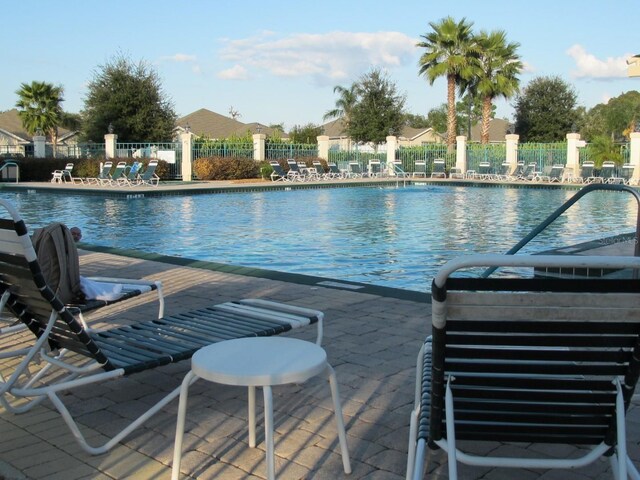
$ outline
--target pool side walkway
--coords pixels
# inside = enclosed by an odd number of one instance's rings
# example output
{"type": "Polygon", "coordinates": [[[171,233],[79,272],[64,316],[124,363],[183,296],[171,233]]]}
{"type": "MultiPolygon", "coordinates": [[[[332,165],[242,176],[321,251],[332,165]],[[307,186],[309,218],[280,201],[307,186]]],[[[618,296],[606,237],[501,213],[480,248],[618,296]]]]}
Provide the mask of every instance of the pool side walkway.
{"type": "MultiPolygon", "coordinates": [[[[274,387],[276,473],[280,479],[318,479],[391,480],[404,478],[409,414],[413,402],[416,355],[430,323],[430,305],[421,298],[411,299],[385,295],[383,290],[372,293],[288,281],[286,276],[275,279],[117,255],[98,251],[83,251],[80,257],[82,274],[157,279],[164,281],[167,315],[239,298],[261,298],[318,309],[325,313],[324,346],[338,376],[353,470],[350,476],[343,474],[328,390],[318,376],[303,385],[274,387]]],[[[82,451],[51,404],[46,401],[26,415],[14,415],[0,409],[0,478],[57,479],[170,479],[177,404],[175,400],[106,455],[92,456],[82,451]]],[[[201,381],[191,388],[181,478],[218,479],[265,479],[264,438],[261,422],[258,429],[257,448],[248,448],[246,421],[247,400],[245,388],[223,386],[201,381]]],[[[186,361],[69,392],[64,398],[90,438],[97,441],[114,432],[162,394],[179,385],[190,366],[186,361]]],[[[540,471],[459,467],[461,479],[589,479],[610,478],[608,462],[600,459],[593,465],[573,471],[540,471]]],[[[157,306],[152,293],[123,304],[118,304],[95,313],[90,320],[97,327],[152,317],[157,306]]],[[[538,445],[470,444],[472,451],[506,455],[543,452],[560,458],[576,454],[579,448],[538,445]]],[[[637,400],[630,409],[628,423],[629,452],[635,463],[640,465],[640,410],[637,400]]],[[[445,454],[428,454],[433,479],[447,479],[445,454]]],[[[315,328],[297,330],[291,336],[313,341],[315,328]]],[[[0,349],[16,341],[18,334],[0,339],[0,349]]]]}
{"type": "Polygon", "coordinates": [[[585,185],[580,184],[521,181],[506,181],[412,177],[405,179],[384,177],[380,178],[362,178],[296,182],[276,182],[253,179],[234,181],[224,181],[162,182],[157,186],[108,186],[43,182],[0,182],[0,189],[6,191],[49,192],[69,194],[81,194],[129,198],[150,197],[154,196],[241,192],[322,188],[345,188],[357,186],[386,186],[393,187],[413,184],[430,185],[497,187],[506,188],[565,189],[577,190],[585,185]]]}

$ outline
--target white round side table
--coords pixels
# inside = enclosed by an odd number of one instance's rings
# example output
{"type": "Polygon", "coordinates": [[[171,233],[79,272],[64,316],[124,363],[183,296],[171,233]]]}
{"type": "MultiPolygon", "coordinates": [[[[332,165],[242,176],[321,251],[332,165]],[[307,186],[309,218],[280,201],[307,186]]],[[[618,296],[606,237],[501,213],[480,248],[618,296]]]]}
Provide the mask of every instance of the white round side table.
{"type": "Polygon", "coordinates": [[[255,447],[255,387],[263,387],[264,405],[267,478],[271,480],[275,479],[275,469],[273,439],[273,423],[272,386],[293,383],[300,383],[322,373],[328,376],[332,396],[344,471],[351,474],[350,464],[338,387],[334,369],[328,364],[325,350],[313,343],[297,339],[281,337],[250,337],[224,341],[210,345],[199,350],[192,357],[191,370],[185,377],[181,385],[177,422],[172,473],[172,480],[179,479],[183,436],[189,386],[201,378],[215,383],[248,387],[248,423],[250,447],[255,447]]]}

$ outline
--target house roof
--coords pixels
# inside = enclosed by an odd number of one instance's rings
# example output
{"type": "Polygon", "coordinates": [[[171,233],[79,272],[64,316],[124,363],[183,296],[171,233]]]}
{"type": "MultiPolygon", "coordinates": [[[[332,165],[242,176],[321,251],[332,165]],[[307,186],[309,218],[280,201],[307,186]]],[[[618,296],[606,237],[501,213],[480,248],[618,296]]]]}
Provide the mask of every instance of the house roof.
{"type": "MultiPolygon", "coordinates": [[[[348,137],[345,131],[345,123],[342,117],[327,123],[322,126],[324,130],[324,134],[331,138],[348,137]]],[[[433,136],[441,136],[431,128],[415,128],[404,126],[399,136],[407,139],[412,140],[430,131],[433,136]]]]}
{"type": "Polygon", "coordinates": [[[336,119],[322,125],[324,133],[324,135],[335,138],[342,137],[347,137],[346,133],[344,132],[345,128],[345,121],[341,117],[336,119]]]}
{"type": "MultiPolygon", "coordinates": [[[[18,140],[31,143],[33,136],[24,129],[17,109],[16,108],[0,113],[0,129],[5,133],[14,137],[18,140]]],[[[58,133],[59,141],[72,136],[77,132],[60,127],[59,126],[58,133]]]]}
{"type": "Polygon", "coordinates": [[[22,122],[18,114],[18,109],[13,109],[2,113],[0,113],[0,128],[4,133],[12,136],[19,140],[29,142],[32,140],[32,136],[28,134],[22,126],[22,122]]]}
{"type": "Polygon", "coordinates": [[[196,135],[216,139],[226,138],[232,136],[244,136],[248,131],[252,134],[258,133],[258,129],[262,133],[269,135],[273,134],[275,130],[257,122],[248,123],[244,123],[229,117],[217,113],[204,108],[198,110],[176,120],[176,128],[183,131],[188,125],[191,131],[196,135]]]}
{"type": "Polygon", "coordinates": [[[413,140],[425,134],[429,133],[431,136],[443,138],[443,136],[435,131],[432,127],[424,128],[416,128],[405,126],[400,133],[399,137],[404,138],[409,140],[413,140]]]}
{"type": "MultiPolygon", "coordinates": [[[[489,142],[504,142],[507,129],[509,128],[510,122],[505,119],[495,118],[491,120],[489,128],[489,142]]],[[[467,140],[476,142],[480,142],[481,138],[481,123],[477,123],[471,127],[471,138],[467,140]]]]}

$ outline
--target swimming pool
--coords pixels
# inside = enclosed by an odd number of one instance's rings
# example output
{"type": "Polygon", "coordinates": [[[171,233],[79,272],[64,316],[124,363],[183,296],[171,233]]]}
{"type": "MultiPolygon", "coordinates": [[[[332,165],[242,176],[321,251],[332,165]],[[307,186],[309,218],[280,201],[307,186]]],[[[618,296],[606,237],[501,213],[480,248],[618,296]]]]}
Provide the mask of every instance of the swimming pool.
{"type": "MultiPolygon", "coordinates": [[[[120,248],[131,248],[168,255],[423,291],[428,291],[434,272],[447,260],[462,253],[505,252],[573,194],[576,190],[550,189],[460,187],[426,185],[401,188],[371,187],[174,196],[127,199],[103,198],[98,196],[0,192],[0,197],[14,201],[29,227],[34,228],[56,220],[83,228],[83,242],[120,248]]],[[[631,195],[609,192],[593,192],[582,199],[524,251],[535,252],[635,230],[636,206],[631,195]]]]}

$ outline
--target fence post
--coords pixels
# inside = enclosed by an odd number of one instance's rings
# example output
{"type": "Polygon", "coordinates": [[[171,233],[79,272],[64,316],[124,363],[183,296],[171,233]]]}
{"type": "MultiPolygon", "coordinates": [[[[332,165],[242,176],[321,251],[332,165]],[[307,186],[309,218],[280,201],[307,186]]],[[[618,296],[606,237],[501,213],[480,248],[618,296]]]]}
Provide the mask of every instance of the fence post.
{"type": "Polygon", "coordinates": [[[193,135],[191,132],[187,131],[180,134],[180,138],[182,150],[181,169],[182,181],[186,181],[188,182],[192,181],[193,173],[192,174],[193,151],[192,141],[193,135]]]}
{"type": "Polygon", "coordinates": [[[583,142],[580,142],[580,133],[566,133],[567,145],[567,161],[565,166],[565,170],[568,171],[571,177],[575,177],[579,176],[580,171],[579,158],[579,148],[583,142]]]}
{"type": "Polygon", "coordinates": [[[46,137],[40,133],[38,133],[33,136],[34,150],[34,158],[46,158],[46,137]]]}
{"type": "Polygon", "coordinates": [[[391,135],[386,137],[387,148],[386,155],[386,161],[388,174],[392,176],[396,175],[395,171],[394,164],[396,157],[396,151],[398,147],[398,142],[396,136],[391,135]]]}
{"type": "Polygon", "coordinates": [[[253,134],[253,142],[254,154],[253,154],[255,162],[260,162],[265,160],[266,158],[265,152],[266,136],[265,134],[253,134]]]}
{"type": "Polygon", "coordinates": [[[505,160],[509,165],[509,172],[514,172],[517,166],[518,158],[518,151],[519,135],[515,134],[508,134],[505,136],[506,148],[506,156],[505,160]]]}
{"type": "Polygon", "coordinates": [[[317,136],[318,148],[318,157],[328,162],[329,160],[329,136],[325,135],[317,136]]]}
{"type": "Polygon", "coordinates": [[[633,174],[631,179],[631,183],[638,185],[640,181],[640,132],[635,131],[630,134],[630,140],[629,163],[634,166],[633,174]]]}
{"type": "Polygon", "coordinates": [[[466,140],[466,136],[456,136],[456,168],[460,169],[463,173],[467,171],[466,140]]]}
{"type": "Polygon", "coordinates": [[[108,133],[104,135],[105,145],[105,158],[108,159],[117,158],[116,152],[117,138],[117,134],[108,133]]]}

